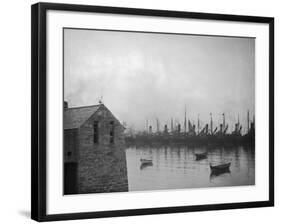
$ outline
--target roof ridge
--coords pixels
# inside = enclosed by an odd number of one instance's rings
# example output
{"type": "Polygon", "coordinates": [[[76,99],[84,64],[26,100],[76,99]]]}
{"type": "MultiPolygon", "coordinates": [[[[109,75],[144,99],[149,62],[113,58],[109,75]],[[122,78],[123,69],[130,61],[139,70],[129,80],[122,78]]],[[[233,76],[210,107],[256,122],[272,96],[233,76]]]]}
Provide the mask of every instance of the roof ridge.
{"type": "Polygon", "coordinates": [[[64,108],[65,109],[77,109],[90,107],[94,107],[101,106],[101,104],[97,104],[95,105],[81,106],[76,107],[72,107],[64,108]]]}
{"type": "Polygon", "coordinates": [[[64,129],[71,129],[78,128],[91,116],[97,111],[101,108],[104,107],[100,104],[96,105],[91,105],[79,107],[75,107],[66,109],[64,109],[64,129]]]}

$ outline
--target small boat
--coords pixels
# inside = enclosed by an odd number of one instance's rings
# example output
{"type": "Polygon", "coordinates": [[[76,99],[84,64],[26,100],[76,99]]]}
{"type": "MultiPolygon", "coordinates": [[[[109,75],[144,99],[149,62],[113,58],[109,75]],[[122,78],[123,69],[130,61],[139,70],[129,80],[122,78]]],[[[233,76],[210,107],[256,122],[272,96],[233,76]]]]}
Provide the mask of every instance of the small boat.
{"type": "Polygon", "coordinates": [[[197,160],[201,160],[207,158],[207,152],[203,152],[205,153],[195,153],[196,159],[197,160]]]}
{"type": "Polygon", "coordinates": [[[231,164],[231,162],[227,162],[229,163],[225,163],[217,165],[212,165],[210,162],[210,167],[211,171],[218,171],[229,170],[229,168],[231,164]]]}
{"type": "Polygon", "coordinates": [[[152,159],[140,159],[141,164],[140,168],[141,170],[147,167],[152,166],[153,166],[153,164],[152,159]]]}
{"type": "Polygon", "coordinates": [[[142,159],[141,157],[140,161],[142,165],[147,164],[152,164],[152,159],[142,159]]]}

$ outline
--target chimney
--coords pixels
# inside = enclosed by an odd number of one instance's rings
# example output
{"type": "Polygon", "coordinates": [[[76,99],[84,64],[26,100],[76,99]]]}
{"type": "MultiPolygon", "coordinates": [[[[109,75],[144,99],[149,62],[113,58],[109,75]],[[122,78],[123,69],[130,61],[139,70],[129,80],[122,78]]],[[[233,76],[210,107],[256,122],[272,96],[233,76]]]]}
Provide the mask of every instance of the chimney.
{"type": "Polygon", "coordinates": [[[64,101],[64,109],[68,108],[68,102],[66,101],[64,101]]]}

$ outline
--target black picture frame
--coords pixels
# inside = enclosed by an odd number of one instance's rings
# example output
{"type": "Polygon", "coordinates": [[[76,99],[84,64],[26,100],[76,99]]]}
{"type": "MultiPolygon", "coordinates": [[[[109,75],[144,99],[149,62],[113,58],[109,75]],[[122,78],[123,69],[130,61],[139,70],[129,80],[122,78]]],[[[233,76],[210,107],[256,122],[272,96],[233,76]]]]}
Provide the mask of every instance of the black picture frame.
{"type": "Polygon", "coordinates": [[[274,18],[268,17],[263,17],[219,14],[186,12],[180,11],[171,11],[144,9],[111,7],[48,3],[38,3],[32,5],[31,18],[31,39],[32,43],[31,48],[31,80],[32,90],[31,88],[32,102],[31,109],[32,131],[31,176],[32,174],[31,187],[31,218],[37,221],[46,221],[80,219],[124,216],[171,213],[214,210],[261,207],[274,206],[274,18]],[[264,201],[203,205],[189,206],[167,207],[138,209],[92,212],[61,214],[46,214],[46,130],[47,120],[46,111],[47,107],[46,102],[46,20],[46,12],[49,10],[57,10],[81,12],[95,12],[116,14],[164,17],[201,19],[212,20],[261,23],[269,25],[269,116],[269,196],[269,200],[264,201]]]}

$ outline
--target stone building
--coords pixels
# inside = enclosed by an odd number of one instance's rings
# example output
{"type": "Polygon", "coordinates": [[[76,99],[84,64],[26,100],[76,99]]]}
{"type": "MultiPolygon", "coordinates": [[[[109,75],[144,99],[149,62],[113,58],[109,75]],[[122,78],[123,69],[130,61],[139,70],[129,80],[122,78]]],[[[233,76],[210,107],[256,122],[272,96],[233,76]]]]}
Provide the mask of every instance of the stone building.
{"type": "Polygon", "coordinates": [[[105,105],[101,103],[97,105],[81,107],[68,108],[66,101],[64,104],[64,194],[88,193],[109,192],[115,192],[128,191],[128,186],[126,162],[124,143],[124,128],[105,105]]]}

